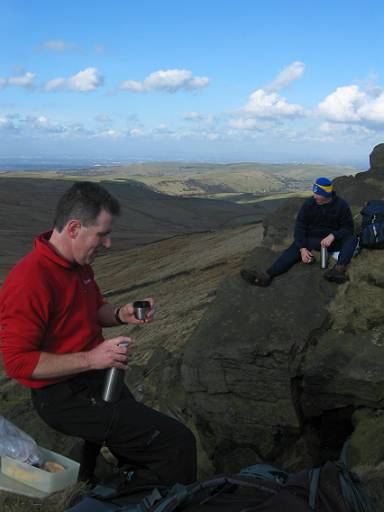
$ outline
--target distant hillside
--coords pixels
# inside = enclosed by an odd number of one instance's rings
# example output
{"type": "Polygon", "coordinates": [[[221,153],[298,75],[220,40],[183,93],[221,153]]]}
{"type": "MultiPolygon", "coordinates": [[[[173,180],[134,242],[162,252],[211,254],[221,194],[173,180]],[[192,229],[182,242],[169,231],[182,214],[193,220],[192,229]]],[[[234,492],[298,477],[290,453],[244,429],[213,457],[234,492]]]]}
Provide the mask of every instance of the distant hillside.
{"type": "MultiPolygon", "coordinates": [[[[321,176],[332,178],[339,176],[355,174],[358,170],[351,167],[330,165],[312,164],[275,164],[253,163],[221,164],[177,163],[173,162],[156,162],[152,163],[138,163],[120,166],[100,166],[75,170],[59,171],[41,171],[40,176],[82,179],[130,181],[138,182],[152,190],[161,193],[174,196],[195,197],[230,200],[236,202],[248,202],[267,195],[274,194],[288,193],[306,190],[316,177],[321,176]]],[[[22,173],[18,172],[11,175],[35,176],[39,173],[22,173]]]]}
{"type": "Polygon", "coordinates": [[[262,196],[284,192],[290,192],[306,190],[311,182],[320,175],[332,178],[343,175],[354,174],[358,171],[351,167],[322,165],[318,164],[266,164],[260,163],[214,164],[182,164],[169,162],[165,163],[135,164],[124,166],[83,170],[79,172],[88,176],[108,175],[114,179],[125,180],[134,180],[142,183],[155,191],[171,195],[191,197],[201,197],[231,200],[237,202],[250,201],[262,196]]]}
{"type": "MultiPolygon", "coordinates": [[[[214,201],[207,199],[173,197],[155,192],[135,182],[100,181],[120,200],[122,207],[122,214],[116,223],[113,249],[127,249],[184,234],[207,231],[224,227],[260,222],[264,215],[264,207],[255,205],[240,205],[224,201],[214,201]]],[[[21,177],[11,177],[3,173],[0,177],[0,226],[3,243],[0,250],[0,283],[12,265],[23,255],[31,250],[35,235],[51,228],[56,204],[59,197],[70,185],[73,179],[44,179],[37,175],[34,179],[21,177]]]]}

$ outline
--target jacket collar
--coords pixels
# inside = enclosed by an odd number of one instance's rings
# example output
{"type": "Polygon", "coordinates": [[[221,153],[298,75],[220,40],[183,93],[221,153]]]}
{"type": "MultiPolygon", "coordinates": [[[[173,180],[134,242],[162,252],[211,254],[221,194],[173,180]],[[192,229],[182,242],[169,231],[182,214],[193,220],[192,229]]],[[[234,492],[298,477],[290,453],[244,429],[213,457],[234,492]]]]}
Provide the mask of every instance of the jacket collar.
{"type": "Polygon", "coordinates": [[[65,268],[70,269],[75,269],[81,267],[76,263],[74,263],[67,260],[57,252],[53,245],[49,241],[52,234],[52,230],[43,233],[38,236],[35,241],[35,248],[39,253],[53,262],[65,268]]]}

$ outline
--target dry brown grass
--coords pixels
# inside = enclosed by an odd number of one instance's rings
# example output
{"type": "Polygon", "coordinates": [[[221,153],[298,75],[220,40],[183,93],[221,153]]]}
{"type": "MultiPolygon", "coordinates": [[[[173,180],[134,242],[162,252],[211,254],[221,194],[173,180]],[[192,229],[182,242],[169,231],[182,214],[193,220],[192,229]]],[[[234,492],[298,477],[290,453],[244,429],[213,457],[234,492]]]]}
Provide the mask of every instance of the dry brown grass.
{"type": "Polygon", "coordinates": [[[64,490],[53,494],[44,499],[30,498],[16,495],[2,491],[0,491],[0,508],[1,512],[32,512],[36,511],[41,512],[63,512],[79,500],[84,494],[87,488],[85,484],[81,482],[64,490]]]}

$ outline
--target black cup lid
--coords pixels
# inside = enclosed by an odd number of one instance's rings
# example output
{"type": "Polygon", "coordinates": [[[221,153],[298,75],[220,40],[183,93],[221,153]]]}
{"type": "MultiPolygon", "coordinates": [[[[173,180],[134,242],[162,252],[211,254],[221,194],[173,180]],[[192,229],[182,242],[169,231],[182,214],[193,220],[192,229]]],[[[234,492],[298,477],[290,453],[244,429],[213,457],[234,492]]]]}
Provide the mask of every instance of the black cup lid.
{"type": "Polygon", "coordinates": [[[148,301],[143,300],[141,301],[136,301],[133,303],[133,307],[136,308],[150,308],[151,306],[150,302],[148,301]]]}

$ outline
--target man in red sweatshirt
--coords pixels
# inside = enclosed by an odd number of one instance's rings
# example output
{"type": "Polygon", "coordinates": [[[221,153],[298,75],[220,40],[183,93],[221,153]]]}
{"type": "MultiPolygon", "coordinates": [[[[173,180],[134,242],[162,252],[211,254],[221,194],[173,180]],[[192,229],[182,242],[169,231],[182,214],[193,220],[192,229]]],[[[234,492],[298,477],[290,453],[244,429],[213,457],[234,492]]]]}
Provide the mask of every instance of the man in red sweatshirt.
{"type": "MultiPolygon", "coordinates": [[[[4,367],[7,374],[31,389],[32,401],[38,413],[47,424],[61,432],[84,439],[94,459],[100,447],[105,444],[121,463],[135,471],[139,480],[157,484],[190,483],[196,478],[196,450],[194,435],[181,423],[136,401],[128,389],[124,387],[120,399],[112,403],[102,400],[102,391],[107,369],[112,367],[126,369],[129,358],[129,348],[120,345],[132,341],[127,335],[104,340],[101,328],[125,324],[145,323],[152,320],[154,301],[150,298],[151,309],[146,313],[145,320],[136,320],[132,303],[117,307],[104,300],[95,281],[91,265],[100,248],[110,248],[114,218],[120,213],[120,204],[107,190],[95,183],[78,182],[65,192],[58,204],[53,230],[42,234],[36,239],[34,250],[22,259],[10,272],[0,292],[0,338],[4,367]]],[[[82,478],[90,478],[94,465],[89,460],[82,478]]]]}

